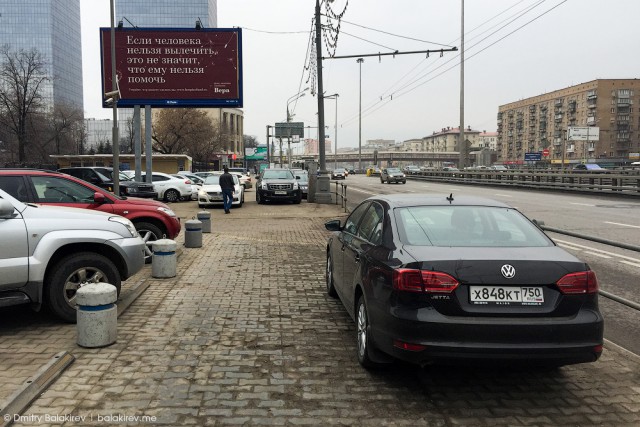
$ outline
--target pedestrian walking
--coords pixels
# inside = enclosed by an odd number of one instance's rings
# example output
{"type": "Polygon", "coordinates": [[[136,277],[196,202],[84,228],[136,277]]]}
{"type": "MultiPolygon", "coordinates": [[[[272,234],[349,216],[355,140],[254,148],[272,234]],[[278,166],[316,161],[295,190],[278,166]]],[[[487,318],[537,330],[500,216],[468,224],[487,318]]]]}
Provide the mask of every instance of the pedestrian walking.
{"type": "Polygon", "coordinates": [[[235,189],[235,185],[233,175],[230,174],[227,166],[223,167],[224,172],[219,179],[219,185],[220,185],[223,197],[223,205],[225,212],[225,214],[229,214],[233,199],[233,193],[235,189]]]}

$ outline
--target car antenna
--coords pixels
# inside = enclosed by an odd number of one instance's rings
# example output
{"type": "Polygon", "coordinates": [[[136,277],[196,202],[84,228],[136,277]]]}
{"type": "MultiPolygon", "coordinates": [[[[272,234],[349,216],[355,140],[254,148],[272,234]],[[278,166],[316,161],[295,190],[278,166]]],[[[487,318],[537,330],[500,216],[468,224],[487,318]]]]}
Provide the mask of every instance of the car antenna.
{"type": "Polygon", "coordinates": [[[451,203],[454,199],[452,195],[452,193],[450,193],[449,197],[446,198],[446,200],[448,200],[450,204],[451,204],[451,203]]]}

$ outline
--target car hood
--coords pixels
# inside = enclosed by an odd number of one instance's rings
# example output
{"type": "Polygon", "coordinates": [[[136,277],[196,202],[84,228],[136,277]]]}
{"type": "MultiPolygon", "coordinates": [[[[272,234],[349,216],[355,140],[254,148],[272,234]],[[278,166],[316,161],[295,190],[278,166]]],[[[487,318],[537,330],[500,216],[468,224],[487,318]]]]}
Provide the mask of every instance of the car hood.
{"type": "Polygon", "coordinates": [[[444,247],[404,246],[403,250],[414,259],[412,267],[427,270],[441,271],[452,275],[463,283],[482,283],[507,284],[516,281],[520,284],[537,284],[554,283],[567,273],[587,270],[587,265],[574,256],[563,249],[556,246],[540,247],[503,247],[499,248],[489,247],[444,247]],[[507,279],[501,275],[501,267],[506,264],[512,265],[516,271],[515,279],[507,279]]]}
{"type": "Polygon", "coordinates": [[[170,209],[170,207],[164,203],[160,202],[156,200],[134,197],[128,197],[120,202],[122,203],[126,203],[135,205],[140,206],[147,206],[156,208],[157,207],[161,207],[165,208],[170,209]]]}

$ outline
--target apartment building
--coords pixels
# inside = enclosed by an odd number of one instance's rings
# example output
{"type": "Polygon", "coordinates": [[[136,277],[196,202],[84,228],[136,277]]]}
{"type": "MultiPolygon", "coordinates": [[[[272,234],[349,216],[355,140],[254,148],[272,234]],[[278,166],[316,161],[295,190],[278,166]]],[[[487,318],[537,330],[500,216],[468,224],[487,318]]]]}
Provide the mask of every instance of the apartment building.
{"type": "Polygon", "coordinates": [[[590,162],[611,165],[622,165],[640,159],[640,79],[598,79],[500,106],[497,118],[498,135],[497,142],[498,162],[509,164],[523,164],[526,153],[537,153],[548,149],[549,155],[545,158],[553,164],[573,164],[590,162]],[[567,131],[568,127],[599,127],[599,141],[575,141],[567,140],[567,131]]]}

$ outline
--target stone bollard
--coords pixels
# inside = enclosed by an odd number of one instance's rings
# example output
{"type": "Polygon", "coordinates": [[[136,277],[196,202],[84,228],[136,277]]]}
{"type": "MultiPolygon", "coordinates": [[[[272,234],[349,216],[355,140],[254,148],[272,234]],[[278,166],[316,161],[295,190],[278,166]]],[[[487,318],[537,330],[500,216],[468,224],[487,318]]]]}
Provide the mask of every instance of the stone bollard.
{"type": "Polygon", "coordinates": [[[197,213],[197,219],[202,222],[202,232],[205,233],[211,233],[211,213],[207,211],[202,211],[197,213]]]}
{"type": "Polygon", "coordinates": [[[152,242],[152,249],[153,253],[152,260],[152,277],[157,278],[170,278],[176,276],[177,262],[177,257],[176,252],[177,244],[175,241],[168,239],[160,239],[152,242]]]}
{"type": "Polygon", "coordinates": [[[79,288],[76,293],[77,313],[77,345],[84,347],[91,348],[108,346],[116,342],[117,336],[117,307],[115,303],[117,300],[117,291],[116,287],[108,283],[90,283],[79,288]]]}
{"type": "Polygon", "coordinates": [[[192,219],[185,222],[185,247],[190,248],[197,248],[202,247],[202,222],[196,219],[192,219]]]}

